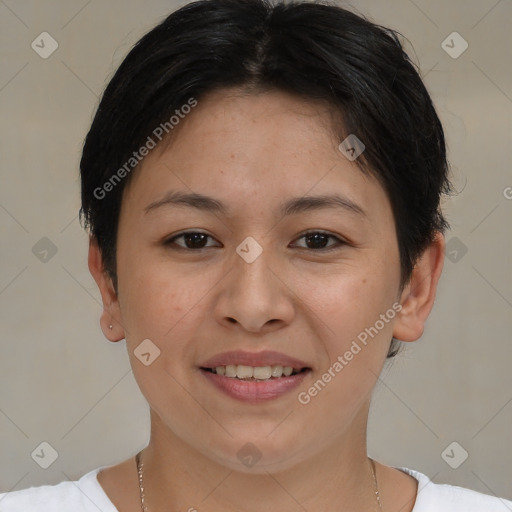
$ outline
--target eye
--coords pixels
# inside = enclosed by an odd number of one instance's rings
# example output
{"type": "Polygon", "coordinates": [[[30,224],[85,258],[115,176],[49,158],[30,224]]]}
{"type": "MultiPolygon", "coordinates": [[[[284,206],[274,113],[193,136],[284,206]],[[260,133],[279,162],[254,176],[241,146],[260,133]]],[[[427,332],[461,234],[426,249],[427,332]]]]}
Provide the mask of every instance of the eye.
{"type": "MultiPolygon", "coordinates": [[[[211,247],[220,246],[218,243],[208,243],[209,239],[213,241],[213,237],[205,233],[197,231],[189,231],[180,233],[169,238],[164,241],[164,245],[169,246],[175,246],[176,249],[181,249],[198,250],[211,247]],[[181,242],[177,243],[179,239],[181,242]]],[[[328,250],[333,249],[342,245],[346,245],[345,241],[334,235],[320,231],[310,231],[300,236],[297,240],[304,239],[305,245],[294,244],[300,248],[319,250],[328,250]],[[329,240],[334,242],[329,244],[329,240]]]]}
{"type": "Polygon", "coordinates": [[[208,239],[214,240],[211,236],[206,234],[206,233],[194,231],[186,231],[173,236],[171,238],[164,240],[164,245],[169,246],[176,246],[181,249],[186,249],[197,250],[214,246],[216,245],[207,245],[208,239]],[[176,241],[181,239],[183,242],[178,244],[176,241]]]}
{"type": "Polygon", "coordinates": [[[347,244],[345,241],[334,235],[325,232],[319,231],[310,231],[300,236],[297,240],[305,239],[305,246],[298,246],[302,248],[317,250],[329,250],[347,244]],[[335,241],[333,244],[328,245],[329,238],[335,241]]]}

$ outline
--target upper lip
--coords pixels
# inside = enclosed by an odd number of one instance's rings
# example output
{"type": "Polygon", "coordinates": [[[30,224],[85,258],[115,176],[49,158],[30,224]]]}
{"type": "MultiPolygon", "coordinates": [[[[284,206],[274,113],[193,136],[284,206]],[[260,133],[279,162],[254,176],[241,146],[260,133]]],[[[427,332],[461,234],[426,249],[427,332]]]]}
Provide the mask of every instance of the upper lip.
{"type": "Polygon", "coordinates": [[[288,366],[298,370],[305,368],[309,368],[308,364],[300,360],[278,352],[272,351],[251,352],[243,351],[228,351],[216,355],[201,364],[200,367],[205,368],[214,368],[219,366],[236,365],[243,365],[256,367],[273,366],[288,366]]]}

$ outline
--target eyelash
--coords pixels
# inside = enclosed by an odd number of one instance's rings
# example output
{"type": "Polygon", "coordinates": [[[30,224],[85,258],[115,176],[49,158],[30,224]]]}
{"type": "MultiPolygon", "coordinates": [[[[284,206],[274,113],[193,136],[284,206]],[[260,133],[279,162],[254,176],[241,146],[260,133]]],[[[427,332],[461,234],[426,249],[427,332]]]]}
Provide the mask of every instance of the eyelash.
{"type": "MultiPolygon", "coordinates": [[[[317,234],[326,236],[327,238],[336,240],[336,243],[326,247],[316,248],[301,247],[299,248],[318,252],[327,252],[338,248],[345,245],[349,245],[348,242],[330,233],[318,230],[313,230],[302,233],[296,240],[317,234]]],[[[194,251],[198,252],[205,249],[211,248],[212,246],[201,247],[196,249],[174,244],[177,239],[182,238],[187,235],[194,235],[196,234],[203,235],[209,238],[214,239],[211,236],[200,231],[185,231],[166,239],[163,243],[164,246],[174,246],[170,248],[175,250],[194,251]]]]}

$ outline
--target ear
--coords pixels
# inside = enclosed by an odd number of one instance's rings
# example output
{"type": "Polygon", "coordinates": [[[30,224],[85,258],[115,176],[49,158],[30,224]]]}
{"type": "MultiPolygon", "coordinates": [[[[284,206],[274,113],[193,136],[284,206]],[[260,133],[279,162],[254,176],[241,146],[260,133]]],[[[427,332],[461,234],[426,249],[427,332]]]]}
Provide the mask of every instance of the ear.
{"type": "Polygon", "coordinates": [[[100,249],[95,237],[91,236],[89,240],[88,265],[91,273],[98,286],[102,298],[103,306],[103,310],[100,320],[100,325],[105,336],[110,341],[115,342],[124,339],[125,335],[121,322],[120,308],[118,298],[111,279],[105,269],[100,249]]]}
{"type": "Polygon", "coordinates": [[[393,336],[398,340],[408,342],[417,340],[423,334],[425,322],[433,307],[438,282],[443,268],[445,248],[445,238],[439,231],[435,237],[416,262],[409,281],[402,291],[400,302],[403,307],[396,317],[397,319],[394,326],[393,336]]]}

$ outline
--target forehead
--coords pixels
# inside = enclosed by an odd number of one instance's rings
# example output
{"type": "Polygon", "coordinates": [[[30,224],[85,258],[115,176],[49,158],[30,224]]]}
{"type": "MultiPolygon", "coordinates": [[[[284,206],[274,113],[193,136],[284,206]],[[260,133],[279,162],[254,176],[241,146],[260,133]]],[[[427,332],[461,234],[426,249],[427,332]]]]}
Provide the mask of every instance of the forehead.
{"type": "Polygon", "coordinates": [[[168,190],[182,190],[216,197],[238,209],[262,208],[268,210],[270,206],[291,196],[298,197],[310,194],[342,193],[355,203],[366,204],[371,209],[390,208],[387,198],[379,183],[370,175],[362,172],[356,164],[344,157],[338,147],[340,142],[338,118],[332,107],[324,102],[310,102],[279,91],[250,94],[234,89],[215,91],[200,100],[193,111],[181,120],[169,139],[165,140],[146,157],[132,177],[124,201],[147,205],[156,200],[168,190]]]}

